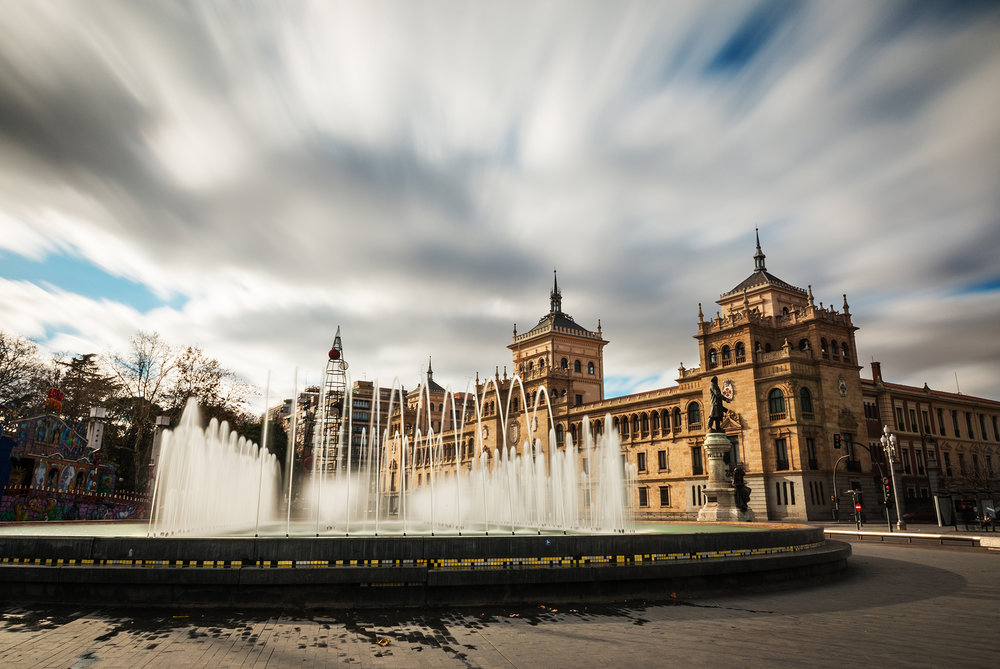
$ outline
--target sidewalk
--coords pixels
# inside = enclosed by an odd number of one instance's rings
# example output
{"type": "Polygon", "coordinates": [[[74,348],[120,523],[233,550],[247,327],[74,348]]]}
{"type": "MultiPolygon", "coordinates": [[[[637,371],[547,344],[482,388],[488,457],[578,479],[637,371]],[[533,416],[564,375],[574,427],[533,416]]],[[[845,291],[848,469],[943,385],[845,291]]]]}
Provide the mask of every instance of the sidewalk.
{"type": "Polygon", "coordinates": [[[922,535],[929,539],[938,537],[950,543],[966,541],[970,544],[993,549],[1000,549],[1000,532],[993,530],[984,530],[976,526],[970,525],[967,531],[963,523],[959,523],[957,527],[949,525],[940,527],[935,523],[918,522],[906,524],[906,530],[898,531],[894,521],[891,531],[886,522],[867,522],[861,525],[860,531],[854,522],[836,522],[832,521],[813,523],[823,526],[827,534],[839,535],[859,535],[884,538],[895,537],[905,537],[918,538],[922,535]]]}

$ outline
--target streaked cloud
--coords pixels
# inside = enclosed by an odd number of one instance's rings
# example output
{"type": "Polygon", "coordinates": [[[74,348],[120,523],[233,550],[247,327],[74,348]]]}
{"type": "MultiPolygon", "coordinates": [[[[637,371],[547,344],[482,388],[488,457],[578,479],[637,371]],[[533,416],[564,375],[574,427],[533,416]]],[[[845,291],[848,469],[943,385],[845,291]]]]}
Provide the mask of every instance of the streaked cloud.
{"type": "Polygon", "coordinates": [[[552,267],[559,269],[566,310],[587,327],[604,326],[609,389],[624,393],[670,383],[678,364],[697,365],[694,334],[698,302],[711,314],[711,302],[752,271],[753,227],[759,226],[769,269],[793,285],[812,284],[817,300],[839,305],[846,291],[858,326],[861,359],[879,358],[890,379],[952,390],[957,371],[963,392],[994,395],[1000,360],[994,341],[1000,305],[996,251],[1000,237],[1000,121],[1000,11],[990,4],[900,3],[378,3],[12,3],[0,17],[0,298],[5,328],[35,338],[52,351],[120,348],[135,328],[154,329],[178,344],[198,345],[255,382],[298,366],[318,375],[333,332],[340,323],[354,372],[412,385],[432,354],[437,378],[457,386],[506,364],[512,325],[527,330],[546,310],[552,267]]]}

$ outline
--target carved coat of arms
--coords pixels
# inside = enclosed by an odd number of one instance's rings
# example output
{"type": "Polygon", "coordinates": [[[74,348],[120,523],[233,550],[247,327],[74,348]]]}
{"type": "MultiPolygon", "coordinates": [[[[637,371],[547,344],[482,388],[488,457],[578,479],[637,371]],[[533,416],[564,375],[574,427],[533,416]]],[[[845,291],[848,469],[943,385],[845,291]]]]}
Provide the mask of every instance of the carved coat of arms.
{"type": "Polygon", "coordinates": [[[724,397],[728,400],[732,400],[735,394],[735,387],[734,382],[730,379],[726,379],[722,387],[721,392],[724,397]]]}

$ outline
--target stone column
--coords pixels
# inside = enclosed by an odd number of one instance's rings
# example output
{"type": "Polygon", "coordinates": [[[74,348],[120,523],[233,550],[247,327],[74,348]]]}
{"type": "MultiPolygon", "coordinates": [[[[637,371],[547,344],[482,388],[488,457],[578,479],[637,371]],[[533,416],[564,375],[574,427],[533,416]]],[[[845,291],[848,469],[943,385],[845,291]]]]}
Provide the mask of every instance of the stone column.
{"type": "Polygon", "coordinates": [[[737,507],[735,496],[736,492],[726,475],[725,454],[730,451],[731,444],[725,433],[710,431],[705,437],[704,446],[708,459],[708,483],[704,493],[707,501],[698,514],[698,521],[754,521],[754,514],[752,510],[742,511],[737,507]]]}

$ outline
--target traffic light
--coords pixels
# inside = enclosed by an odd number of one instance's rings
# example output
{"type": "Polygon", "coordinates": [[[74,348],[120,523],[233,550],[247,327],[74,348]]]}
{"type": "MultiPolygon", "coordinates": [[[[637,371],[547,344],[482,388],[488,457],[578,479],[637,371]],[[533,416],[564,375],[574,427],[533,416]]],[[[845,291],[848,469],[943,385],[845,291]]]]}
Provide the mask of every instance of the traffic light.
{"type": "Polygon", "coordinates": [[[840,449],[841,447],[841,436],[838,432],[833,435],[833,444],[835,449],[840,449]]]}
{"type": "Polygon", "coordinates": [[[887,502],[891,497],[891,488],[890,483],[888,477],[883,477],[882,481],[883,483],[884,498],[887,502]]]}

